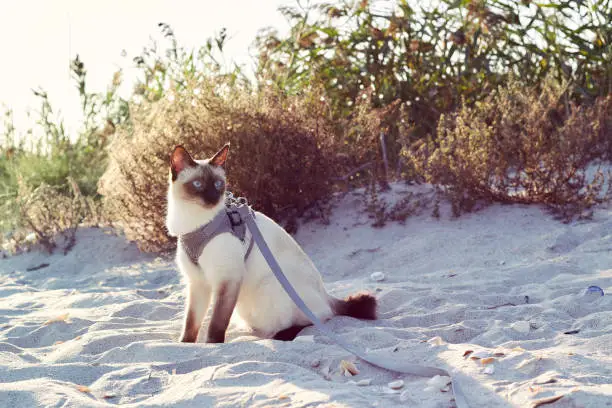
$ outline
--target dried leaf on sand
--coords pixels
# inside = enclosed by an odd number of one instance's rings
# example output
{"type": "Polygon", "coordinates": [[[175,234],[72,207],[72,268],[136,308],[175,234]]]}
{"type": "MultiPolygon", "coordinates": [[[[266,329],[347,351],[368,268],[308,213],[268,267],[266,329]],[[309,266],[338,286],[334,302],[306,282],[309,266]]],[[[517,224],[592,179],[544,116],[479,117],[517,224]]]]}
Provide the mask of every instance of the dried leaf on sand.
{"type": "Polygon", "coordinates": [[[61,322],[70,323],[69,319],[68,321],[69,315],[69,313],[65,313],[50,319],[45,322],[44,325],[48,325],[52,323],[61,322]]]}

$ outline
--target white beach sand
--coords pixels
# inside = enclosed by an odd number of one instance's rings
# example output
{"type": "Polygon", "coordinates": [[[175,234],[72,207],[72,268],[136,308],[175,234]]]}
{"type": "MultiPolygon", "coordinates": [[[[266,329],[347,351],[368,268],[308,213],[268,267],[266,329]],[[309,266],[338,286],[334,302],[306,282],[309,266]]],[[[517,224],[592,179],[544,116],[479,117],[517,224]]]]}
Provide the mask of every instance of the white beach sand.
{"type": "MultiPolygon", "coordinates": [[[[592,220],[562,224],[538,207],[496,205],[452,220],[444,205],[440,221],[430,217],[430,211],[408,219],[404,225],[389,223],[383,228],[372,228],[359,199],[351,192],[342,201],[344,207],[333,212],[330,225],[313,222],[302,225],[296,237],[319,268],[329,291],[340,297],[365,288],[377,293],[380,305],[379,321],[362,321],[346,317],[333,318],[328,325],[348,341],[414,363],[435,366],[456,372],[473,407],[529,407],[542,398],[563,396],[546,407],[612,407],[612,209],[597,209],[592,220]],[[603,288],[605,296],[583,294],[591,284],[603,288]],[[369,278],[373,272],[383,272],[386,278],[378,283],[369,278]],[[494,357],[488,365],[470,356],[494,357]],[[475,352],[463,358],[467,349],[475,352]]],[[[65,256],[32,253],[0,260],[0,407],[89,407],[123,405],[143,407],[162,406],[193,407],[452,407],[452,392],[442,392],[446,381],[394,374],[356,360],[360,373],[352,378],[341,375],[338,366],[342,359],[356,361],[350,354],[307,327],[293,343],[255,339],[232,324],[227,345],[181,344],[178,339],[183,311],[182,285],[173,260],[140,253],[133,244],[99,229],[83,229],[78,231],[76,247],[65,256]],[[400,390],[391,390],[386,384],[399,378],[405,382],[400,390]],[[371,378],[371,385],[354,384],[371,378]],[[48,267],[27,271],[46,262],[48,267]]],[[[425,188],[396,185],[388,200],[397,200],[404,190],[425,188]]]]}

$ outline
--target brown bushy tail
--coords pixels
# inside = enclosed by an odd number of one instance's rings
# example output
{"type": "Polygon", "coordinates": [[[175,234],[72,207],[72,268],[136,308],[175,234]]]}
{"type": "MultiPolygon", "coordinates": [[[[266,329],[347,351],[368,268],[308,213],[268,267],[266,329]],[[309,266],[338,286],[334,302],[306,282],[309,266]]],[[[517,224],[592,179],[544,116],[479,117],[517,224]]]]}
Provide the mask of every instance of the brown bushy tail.
{"type": "Polygon", "coordinates": [[[361,292],[349,296],[343,300],[337,299],[333,299],[332,304],[333,309],[336,315],[343,315],[361,319],[375,320],[376,318],[377,299],[372,295],[365,292],[361,292]]]}

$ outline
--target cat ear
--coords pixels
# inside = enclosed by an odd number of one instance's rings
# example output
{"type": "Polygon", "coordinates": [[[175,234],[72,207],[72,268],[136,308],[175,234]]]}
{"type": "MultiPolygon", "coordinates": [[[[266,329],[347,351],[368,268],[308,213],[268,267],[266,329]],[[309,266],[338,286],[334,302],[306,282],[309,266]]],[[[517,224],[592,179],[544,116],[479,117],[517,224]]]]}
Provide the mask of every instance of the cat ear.
{"type": "Polygon", "coordinates": [[[210,159],[209,164],[216,166],[223,166],[227,159],[230,143],[228,142],[210,159]]]}
{"type": "Polygon", "coordinates": [[[174,182],[177,178],[179,173],[188,167],[196,167],[197,163],[193,159],[184,147],[178,144],[174,149],[170,156],[170,164],[172,175],[172,179],[174,182]]]}

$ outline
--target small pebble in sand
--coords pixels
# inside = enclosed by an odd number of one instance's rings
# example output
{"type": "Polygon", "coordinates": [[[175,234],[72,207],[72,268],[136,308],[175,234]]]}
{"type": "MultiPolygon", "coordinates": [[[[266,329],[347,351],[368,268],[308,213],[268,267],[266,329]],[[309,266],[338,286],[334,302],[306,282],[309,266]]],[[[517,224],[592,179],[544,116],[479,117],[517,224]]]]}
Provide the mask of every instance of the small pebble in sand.
{"type": "Polygon", "coordinates": [[[312,359],[310,363],[311,367],[315,368],[320,366],[321,361],[318,359],[312,359]]]}
{"type": "Polygon", "coordinates": [[[358,386],[367,386],[371,385],[372,381],[371,379],[363,379],[356,382],[357,387],[358,386]]]}
{"type": "Polygon", "coordinates": [[[404,385],[404,381],[402,380],[397,380],[389,383],[388,382],[388,387],[394,390],[396,390],[401,389],[404,385]]]}
{"type": "Polygon", "coordinates": [[[492,375],[495,371],[495,367],[492,365],[488,366],[483,370],[484,375],[485,374],[492,375]]]}
{"type": "Polygon", "coordinates": [[[519,321],[512,324],[511,327],[515,330],[522,333],[528,333],[530,330],[530,323],[527,321],[519,321]]]}
{"type": "Polygon", "coordinates": [[[378,272],[373,272],[370,277],[371,279],[372,280],[378,282],[382,281],[385,279],[385,275],[383,272],[377,271],[378,272]]]}

